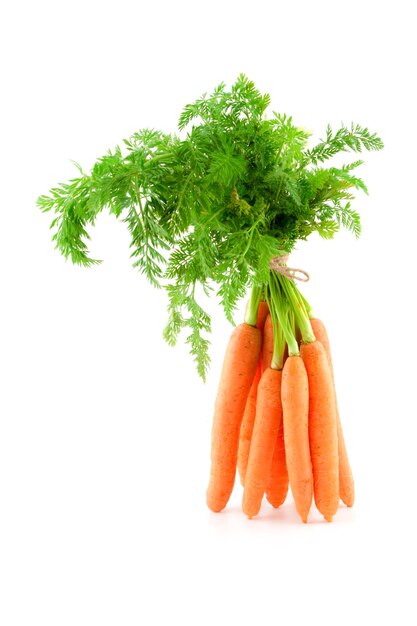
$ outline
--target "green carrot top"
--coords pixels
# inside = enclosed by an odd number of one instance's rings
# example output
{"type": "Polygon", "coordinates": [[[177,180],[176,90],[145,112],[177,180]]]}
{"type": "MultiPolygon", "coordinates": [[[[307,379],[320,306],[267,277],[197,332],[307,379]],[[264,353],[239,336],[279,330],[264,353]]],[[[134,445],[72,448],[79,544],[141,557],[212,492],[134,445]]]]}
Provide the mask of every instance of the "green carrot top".
{"type": "Polygon", "coordinates": [[[382,149],[383,143],[379,137],[360,125],[342,126],[335,131],[328,125],[325,137],[314,146],[309,146],[310,133],[294,124],[292,118],[275,112],[267,116],[270,96],[261,94],[246,76],[240,75],[229,91],[223,82],[211,93],[186,106],[179,118],[179,135],[147,129],[141,130],[96,161],[88,174],[77,165],[79,174],[67,183],[59,184],[37,200],[41,211],[53,211],[53,239],[60,252],[75,263],[90,266],[100,262],[90,257],[87,247],[90,229],[101,210],[106,209],[126,224],[131,234],[131,255],[134,265],[155,285],[167,290],[169,317],[163,335],[170,345],[175,344],[181,331],[187,329],[187,341],[200,374],[204,379],[209,363],[207,334],[212,320],[197,301],[198,293],[216,292],[230,322],[238,302],[252,285],[260,287],[268,283],[271,257],[290,252],[298,240],[304,240],[315,230],[325,239],[331,239],[342,226],[360,236],[360,216],[351,207],[355,189],[367,191],[365,184],[353,171],[364,162],[359,159],[340,167],[323,167],[323,163],[340,152],[382,149]]]}

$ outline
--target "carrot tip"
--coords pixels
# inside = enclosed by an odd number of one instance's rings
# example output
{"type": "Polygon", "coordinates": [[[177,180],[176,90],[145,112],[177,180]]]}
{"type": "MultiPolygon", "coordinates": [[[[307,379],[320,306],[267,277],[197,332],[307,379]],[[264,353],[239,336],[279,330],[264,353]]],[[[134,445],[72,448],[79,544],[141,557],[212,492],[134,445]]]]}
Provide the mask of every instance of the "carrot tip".
{"type": "Polygon", "coordinates": [[[283,504],[284,500],[281,500],[283,499],[277,501],[276,499],[274,500],[271,496],[271,498],[266,494],[265,493],[267,502],[275,509],[277,509],[283,504]]]}
{"type": "Polygon", "coordinates": [[[332,522],[333,516],[326,516],[325,514],[324,519],[328,522],[332,522]]]}

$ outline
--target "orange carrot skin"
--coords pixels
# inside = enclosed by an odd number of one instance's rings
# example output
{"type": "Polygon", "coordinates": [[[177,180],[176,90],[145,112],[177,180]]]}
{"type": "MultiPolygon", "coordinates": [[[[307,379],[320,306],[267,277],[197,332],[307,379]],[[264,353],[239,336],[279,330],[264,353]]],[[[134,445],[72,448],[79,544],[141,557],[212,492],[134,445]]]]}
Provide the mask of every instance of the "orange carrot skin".
{"type": "Polygon", "coordinates": [[[213,512],[220,512],[226,505],[232,492],[235,479],[239,438],[239,434],[246,402],[259,360],[262,340],[261,330],[244,323],[235,328],[230,338],[225,355],[215,405],[212,430],[211,463],[210,479],[207,491],[207,505],[213,512]]]}
{"type": "Polygon", "coordinates": [[[289,480],[296,508],[303,522],[306,523],[313,499],[313,473],[310,453],[309,432],[309,392],[307,372],[302,359],[298,356],[289,356],[285,362],[282,377],[282,396],[284,431],[285,449],[289,480]]]}
{"type": "Polygon", "coordinates": [[[286,459],[283,422],[281,422],[276,441],[270,470],[269,480],[265,494],[268,501],[274,508],[277,508],[283,504],[287,496],[289,485],[289,480],[286,459]]]}
{"type": "MultiPolygon", "coordinates": [[[[262,331],[264,327],[265,321],[269,313],[269,309],[268,305],[266,301],[261,300],[259,303],[257,314],[257,318],[256,327],[260,329],[262,331]]],[[[247,302],[245,312],[245,317],[249,304],[249,302],[247,302]]]]}
{"type": "Polygon", "coordinates": [[[266,319],[269,313],[269,308],[267,302],[261,300],[259,304],[257,318],[257,322],[256,326],[262,331],[263,331],[266,319]]]}
{"type": "MultiPolygon", "coordinates": [[[[241,484],[244,485],[244,483],[249,455],[250,444],[256,412],[256,406],[257,390],[262,371],[262,353],[261,353],[258,365],[246,404],[240,432],[238,452],[238,468],[241,484]]],[[[260,301],[258,310],[256,327],[263,331],[266,319],[269,313],[269,308],[266,301],[260,301]]]]}
{"type": "Polygon", "coordinates": [[[327,331],[322,321],[318,318],[314,318],[309,320],[310,321],[316,340],[322,344],[326,354],[331,372],[334,379],[334,371],[329,341],[327,331]]]}
{"type": "Polygon", "coordinates": [[[246,404],[241,426],[238,451],[238,468],[241,484],[244,485],[252,435],[256,414],[256,406],[258,386],[261,376],[261,360],[259,360],[255,375],[248,397],[246,404]]]}
{"type": "Polygon", "coordinates": [[[244,488],[242,507],[245,514],[251,518],[259,513],[263,497],[267,484],[276,440],[282,417],[282,410],[280,393],[282,372],[269,368],[263,372],[258,388],[255,422],[252,437],[244,488]]]}
{"type": "Polygon", "coordinates": [[[270,313],[266,318],[263,330],[262,358],[262,372],[271,367],[271,365],[274,347],[272,319],[270,313]]]}
{"type": "Polygon", "coordinates": [[[309,435],[314,484],[314,498],[317,507],[327,521],[331,521],[338,508],[339,500],[339,472],[336,407],[333,379],[324,349],[320,342],[315,342],[301,345],[301,354],[307,372],[309,389],[309,435]]]}
{"type": "MultiPolygon", "coordinates": [[[[345,443],[341,421],[336,399],[337,422],[338,444],[339,466],[339,495],[343,502],[349,507],[353,506],[355,494],[354,489],[354,481],[345,443]]],[[[321,342],[324,347],[334,382],[334,373],[330,345],[326,329],[322,321],[318,319],[310,319],[314,334],[317,340],[321,342]]]]}

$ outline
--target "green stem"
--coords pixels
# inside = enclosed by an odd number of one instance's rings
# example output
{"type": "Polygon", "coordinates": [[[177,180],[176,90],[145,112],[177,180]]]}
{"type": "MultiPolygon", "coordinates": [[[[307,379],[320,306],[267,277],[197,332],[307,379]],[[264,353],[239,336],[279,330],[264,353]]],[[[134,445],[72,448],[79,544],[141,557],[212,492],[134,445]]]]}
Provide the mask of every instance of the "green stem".
{"type": "Polygon", "coordinates": [[[279,321],[277,310],[280,306],[279,300],[274,293],[274,289],[269,289],[267,293],[267,300],[272,320],[273,336],[273,351],[271,363],[271,368],[273,369],[282,370],[284,361],[284,357],[286,341],[282,327],[279,321]]]}
{"type": "Polygon", "coordinates": [[[248,241],[245,249],[241,256],[239,258],[238,263],[242,262],[245,258],[245,257],[251,246],[252,241],[254,232],[257,228],[259,224],[262,220],[260,217],[251,227],[249,233],[248,241]]]}
{"type": "Polygon", "coordinates": [[[300,296],[300,293],[294,283],[281,274],[277,274],[277,279],[280,283],[283,291],[286,295],[291,308],[294,312],[296,322],[300,329],[303,343],[314,343],[315,338],[305,306],[300,296]]]}
{"type": "Polygon", "coordinates": [[[277,323],[278,320],[273,321],[274,346],[271,364],[272,369],[282,370],[284,362],[284,356],[286,343],[282,327],[279,323],[277,323]]]}
{"type": "Polygon", "coordinates": [[[315,317],[312,307],[310,304],[301,292],[297,289],[298,295],[298,296],[302,301],[306,310],[309,319],[314,319],[315,317]]]}
{"type": "Polygon", "coordinates": [[[297,341],[298,338],[297,336],[298,334],[298,329],[295,318],[294,311],[290,309],[288,315],[289,319],[289,323],[293,334],[297,341]]]}
{"type": "MultiPolygon", "coordinates": [[[[285,341],[288,344],[289,356],[295,356],[299,355],[299,349],[290,321],[289,316],[290,308],[288,300],[281,286],[276,272],[270,271],[269,294],[268,302],[274,327],[274,332],[276,327],[280,327],[284,337],[285,341]]],[[[274,343],[275,363],[282,363],[283,357],[283,353],[279,338],[276,345],[274,343]]]]}
{"type": "Polygon", "coordinates": [[[259,305],[263,292],[263,287],[257,286],[253,286],[245,315],[244,322],[249,325],[256,326],[257,322],[257,318],[259,305]]]}

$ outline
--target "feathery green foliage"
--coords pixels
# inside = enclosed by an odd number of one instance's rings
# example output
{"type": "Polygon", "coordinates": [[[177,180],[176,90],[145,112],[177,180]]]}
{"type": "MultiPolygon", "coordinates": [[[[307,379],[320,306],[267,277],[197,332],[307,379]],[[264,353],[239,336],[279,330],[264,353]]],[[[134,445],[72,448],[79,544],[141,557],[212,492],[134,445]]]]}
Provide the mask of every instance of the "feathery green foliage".
{"type": "Polygon", "coordinates": [[[351,207],[355,189],[367,192],[364,182],[352,172],[363,163],[358,160],[339,168],[320,165],[341,151],[380,150],[383,146],[381,138],[356,124],[333,131],[328,125],[325,139],[309,148],[309,133],[295,125],[291,117],[274,112],[266,117],[270,96],[261,94],[246,76],[240,75],[229,91],[224,83],[184,108],[177,123],[182,135],[171,135],[145,128],[124,142],[124,149],[118,147],[97,160],[88,175],[78,166],[79,176],[54,188],[37,202],[41,210],[54,212],[53,239],[59,251],[75,263],[88,266],[101,262],[90,257],[88,250],[89,230],[100,212],[106,209],[127,225],[130,234],[133,265],[154,285],[167,290],[169,316],[163,337],[173,346],[183,330],[200,374],[204,379],[209,364],[207,335],[210,331],[210,318],[197,301],[196,293],[216,291],[227,317],[232,322],[236,306],[250,285],[266,285],[269,279],[269,261],[274,255],[291,252],[297,240],[304,240],[314,231],[329,240],[343,227],[360,236],[360,216],[351,207]]]}

